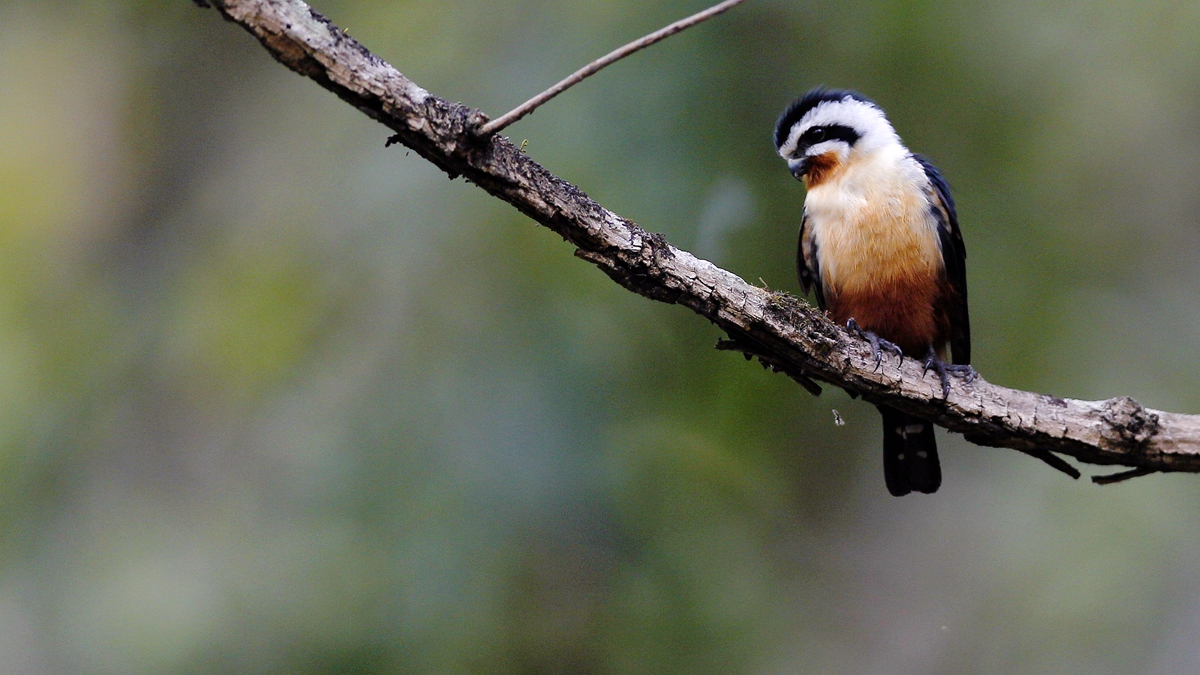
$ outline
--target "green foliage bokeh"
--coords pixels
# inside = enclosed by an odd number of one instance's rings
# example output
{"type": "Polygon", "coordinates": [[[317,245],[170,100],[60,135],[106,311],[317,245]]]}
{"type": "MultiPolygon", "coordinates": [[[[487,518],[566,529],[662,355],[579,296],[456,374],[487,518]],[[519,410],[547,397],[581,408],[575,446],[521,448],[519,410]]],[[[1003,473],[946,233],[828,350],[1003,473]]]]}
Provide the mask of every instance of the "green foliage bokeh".
{"type": "MultiPolygon", "coordinates": [[[[185,0],[8,0],[0,9],[0,663],[13,672],[98,673],[1080,673],[1200,673],[1200,478],[1160,475],[1105,489],[1069,480],[1025,456],[941,436],[946,485],[934,496],[891,499],[882,486],[876,411],[834,389],[815,399],[787,379],[712,347],[720,334],[693,313],[628,294],[516,211],[398,147],[384,148],[387,130],[272,60],[249,35],[185,0]]],[[[858,89],[881,103],[908,145],[940,165],[953,187],[966,237],[976,366],[991,382],[1084,399],[1130,394],[1149,407],[1200,413],[1200,186],[1200,4],[1159,1],[1034,3],[757,0],[605,70],[505,132],[540,162],[617,212],[751,281],[797,293],[793,264],[801,189],[772,151],[773,120],[792,97],[817,84],[858,89]]],[[[607,50],[705,6],[706,2],[607,0],[332,0],[314,6],[430,92],[498,115],[607,50]]]]}

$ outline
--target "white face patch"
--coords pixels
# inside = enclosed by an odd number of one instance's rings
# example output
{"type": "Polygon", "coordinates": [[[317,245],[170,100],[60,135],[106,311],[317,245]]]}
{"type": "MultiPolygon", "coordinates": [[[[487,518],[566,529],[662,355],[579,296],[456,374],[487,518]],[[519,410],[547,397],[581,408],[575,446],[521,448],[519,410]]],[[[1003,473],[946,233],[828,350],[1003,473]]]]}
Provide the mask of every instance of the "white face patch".
{"type": "MultiPolygon", "coordinates": [[[[818,104],[792,127],[786,140],[779,148],[779,154],[785,158],[791,158],[796,152],[800,137],[809,129],[818,126],[842,125],[853,129],[861,136],[854,148],[865,152],[894,143],[898,145],[901,141],[881,109],[874,105],[849,97],[837,101],[825,101],[818,104]]],[[[827,152],[836,144],[849,150],[848,144],[843,141],[831,140],[812,146],[805,154],[811,156],[827,152]]]]}
{"type": "Polygon", "coordinates": [[[811,145],[805,153],[806,156],[818,156],[832,151],[845,153],[850,148],[845,141],[834,139],[811,145]]]}
{"type": "Polygon", "coordinates": [[[778,148],[778,154],[784,158],[790,160],[795,153],[799,138],[803,131],[800,124],[795,124],[792,128],[786,141],[778,148]]]}

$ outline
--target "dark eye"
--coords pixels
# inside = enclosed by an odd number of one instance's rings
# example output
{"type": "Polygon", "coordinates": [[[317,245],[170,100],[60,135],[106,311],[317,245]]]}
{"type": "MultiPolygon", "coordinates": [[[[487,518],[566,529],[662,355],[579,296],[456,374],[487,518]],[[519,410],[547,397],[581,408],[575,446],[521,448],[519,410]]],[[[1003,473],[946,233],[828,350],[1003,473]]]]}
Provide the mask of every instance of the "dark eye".
{"type": "Polygon", "coordinates": [[[815,144],[824,141],[826,138],[826,129],[823,127],[815,127],[810,129],[804,134],[809,144],[815,144]]]}

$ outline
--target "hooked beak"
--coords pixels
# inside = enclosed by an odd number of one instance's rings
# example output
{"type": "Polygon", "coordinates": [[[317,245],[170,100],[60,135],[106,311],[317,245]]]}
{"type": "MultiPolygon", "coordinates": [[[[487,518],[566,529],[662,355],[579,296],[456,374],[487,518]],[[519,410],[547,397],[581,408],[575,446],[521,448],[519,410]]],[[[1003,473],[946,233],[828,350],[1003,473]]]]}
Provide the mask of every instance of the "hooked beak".
{"type": "Polygon", "coordinates": [[[791,166],[791,174],[798,180],[802,180],[812,166],[811,157],[805,156],[798,162],[791,166]]]}

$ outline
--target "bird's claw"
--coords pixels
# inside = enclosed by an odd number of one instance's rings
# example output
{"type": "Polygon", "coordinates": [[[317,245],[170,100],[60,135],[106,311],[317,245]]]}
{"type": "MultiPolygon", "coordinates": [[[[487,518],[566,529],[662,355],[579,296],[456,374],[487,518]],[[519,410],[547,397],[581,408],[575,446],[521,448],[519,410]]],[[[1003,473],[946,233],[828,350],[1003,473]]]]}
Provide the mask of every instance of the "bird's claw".
{"type": "Polygon", "coordinates": [[[977,378],[978,374],[972,366],[968,365],[952,365],[945,365],[947,372],[962,378],[965,384],[970,384],[977,378]]]}
{"type": "Polygon", "coordinates": [[[874,360],[874,369],[877,371],[881,364],[883,351],[885,351],[896,354],[902,361],[904,356],[903,352],[899,346],[878,336],[874,333],[863,329],[859,326],[854,318],[849,318],[846,324],[847,330],[861,338],[867,340],[871,347],[871,353],[874,360]]]}
{"type": "Polygon", "coordinates": [[[969,384],[976,379],[977,373],[972,366],[964,364],[946,364],[938,357],[936,352],[931,346],[924,360],[923,376],[932,370],[938,374],[944,399],[948,398],[950,387],[950,375],[954,375],[963,379],[965,384],[969,384]]]}

